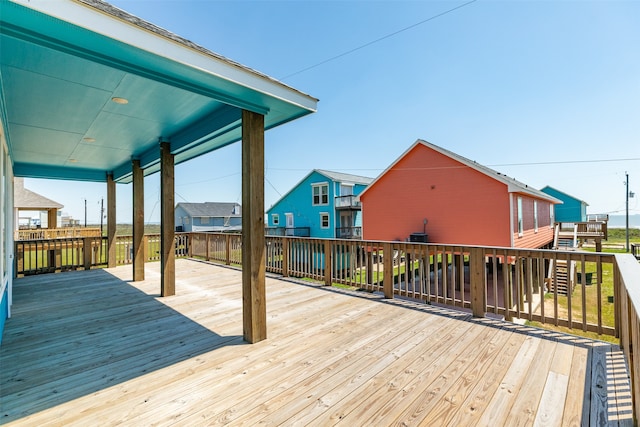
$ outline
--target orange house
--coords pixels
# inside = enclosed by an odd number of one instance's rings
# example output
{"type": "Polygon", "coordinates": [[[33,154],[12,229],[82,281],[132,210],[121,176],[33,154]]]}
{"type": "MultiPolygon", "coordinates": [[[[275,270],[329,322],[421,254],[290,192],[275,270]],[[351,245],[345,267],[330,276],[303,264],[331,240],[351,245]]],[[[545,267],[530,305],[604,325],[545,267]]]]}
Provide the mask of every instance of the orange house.
{"type": "Polygon", "coordinates": [[[489,168],[423,140],[417,140],[414,144],[369,185],[360,195],[363,219],[363,236],[364,240],[407,241],[413,233],[425,233],[429,243],[530,248],[550,247],[554,237],[554,204],[563,203],[555,198],[489,168]]]}

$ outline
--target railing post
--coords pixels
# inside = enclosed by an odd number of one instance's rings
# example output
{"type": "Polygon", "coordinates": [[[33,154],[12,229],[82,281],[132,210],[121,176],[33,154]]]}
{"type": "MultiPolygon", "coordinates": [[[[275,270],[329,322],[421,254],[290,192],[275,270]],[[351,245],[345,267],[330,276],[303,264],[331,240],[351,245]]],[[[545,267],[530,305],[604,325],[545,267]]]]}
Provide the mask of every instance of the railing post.
{"type": "Polygon", "coordinates": [[[149,258],[149,242],[148,237],[149,236],[145,235],[143,237],[143,259],[145,263],[148,262],[149,258]]]}
{"type": "Polygon", "coordinates": [[[83,261],[84,269],[86,270],[90,269],[91,265],[91,240],[93,240],[87,237],[86,237],[84,238],[83,239],[83,261]]]}
{"type": "Polygon", "coordinates": [[[394,295],[393,291],[394,287],[393,280],[394,280],[393,261],[393,249],[392,244],[388,243],[383,243],[383,289],[385,298],[393,299],[394,295]]]}
{"type": "Polygon", "coordinates": [[[225,234],[225,262],[226,266],[231,264],[231,259],[230,255],[231,249],[231,243],[230,245],[231,239],[231,235],[229,234],[225,234]]]}
{"type": "Polygon", "coordinates": [[[282,263],[281,261],[282,269],[282,276],[284,277],[288,277],[289,275],[289,239],[286,237],[282,237],[281,241],[282,247],[281,255],[282,257],[282,263]]]}
{"type": "Polygon", "coordinates": [[[211,234],[207,233],[205,235],[205,257],[206,261],[210,261],[210,235],[211,234]]]}
{"type": "Polygon", "coordinates": [[[470,254],[470,288],[471,308],[474,317],[485,317],[485,286],[484,282],[485,270],[484,250],[481,248],[472,248],[470,254]]]}
{"type": "Polygon", "coordinates": [[[324,240],[324,266],[325,286],[331,286],[332,282],[333,260],[333,254],[330,240],[324,240]]]}

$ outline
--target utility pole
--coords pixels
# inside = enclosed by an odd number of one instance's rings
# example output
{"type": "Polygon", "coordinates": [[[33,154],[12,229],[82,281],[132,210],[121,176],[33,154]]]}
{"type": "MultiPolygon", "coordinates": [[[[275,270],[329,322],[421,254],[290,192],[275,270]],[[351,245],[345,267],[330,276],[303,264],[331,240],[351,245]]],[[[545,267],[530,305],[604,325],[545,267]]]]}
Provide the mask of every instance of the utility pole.
{"type": "Polygon", "coordinates": [[[86,229],[87,225],[87,201],[88,200],[84,199],[84,226],[86,229]]]}
{"type": "Polygon", "coordinates": [[[626,252],[629,252],[630,248],[629,241],[629,195],[630,197],[629,190],[629,176],[627,172],[625,172],[626,178],[626,252]]]}
{"type": "Polygon", "coordinates": [[[101,237],[103,234],[103,226],[104,210],[104,206],[103,204],[104,200],[105,199],[101,198],[101,202],[100,217],[100,223],[101,237]]]}

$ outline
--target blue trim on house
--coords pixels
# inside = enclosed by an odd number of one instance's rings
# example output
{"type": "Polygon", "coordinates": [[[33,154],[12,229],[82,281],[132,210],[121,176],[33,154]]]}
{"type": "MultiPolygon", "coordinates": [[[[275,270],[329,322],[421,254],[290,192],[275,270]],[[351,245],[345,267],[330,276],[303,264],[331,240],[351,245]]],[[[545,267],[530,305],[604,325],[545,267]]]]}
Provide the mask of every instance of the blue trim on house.
{"type": "Polygon", "coordinates": [[[1,346],[3,333],[6,321],[8,317],[8,286],[3,293],[1,297],[0,308],[0,344],[1,346]]]}

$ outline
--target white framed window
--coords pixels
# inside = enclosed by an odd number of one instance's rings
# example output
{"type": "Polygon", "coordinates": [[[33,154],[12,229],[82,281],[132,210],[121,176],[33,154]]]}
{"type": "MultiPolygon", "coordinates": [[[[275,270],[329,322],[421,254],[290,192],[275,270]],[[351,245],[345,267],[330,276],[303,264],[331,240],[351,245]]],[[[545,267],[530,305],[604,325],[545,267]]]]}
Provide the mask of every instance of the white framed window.
{"type": "Polygon", "coordinates": [[[340,195],[343,196],[348,196],[353,195],[354,187],[354,185],[353,184],[349,184],[341,183],[340,186],[340,195]]]}
{"type": "Polygon", "coordinates": [[[279,224],[279,214],[272,214],[272,225],[274,226],[278,226],[279,224]]]}
{"type": "Polygon", "coordinates": [[[324,229],[328,229],[330,225],[329,214],[327,213],[320,213],[320,228],[324,229]]]}
{"type": "Polygon", "coordinates": [[[517,214],[518,234],[521,238],[522,237],[524,233],[523,214],[523,208],[522,197],[518,197],[517,200],[517,214]]]}
{"type": "Polygon", "coordinates": [[[538,233],[538,225],[539,227],[538,220],[538,205],[536,200],[534,200],[534,208],[533,206],[534,212],[534,232],[538,233]]]}
{"type": "Polygon", "coordinates": [[[200,224],[205,225],[209,224],[210,220],[210,218],[208,217],[201,217],[200,220],[200,224]]]}
{"type": "Polygon", "coordinates": [[[324,205],[328,205],[328,190],[329,188],[328,183],[323,183],[319,184],[312,184],[312,206],[324,205]]]}

